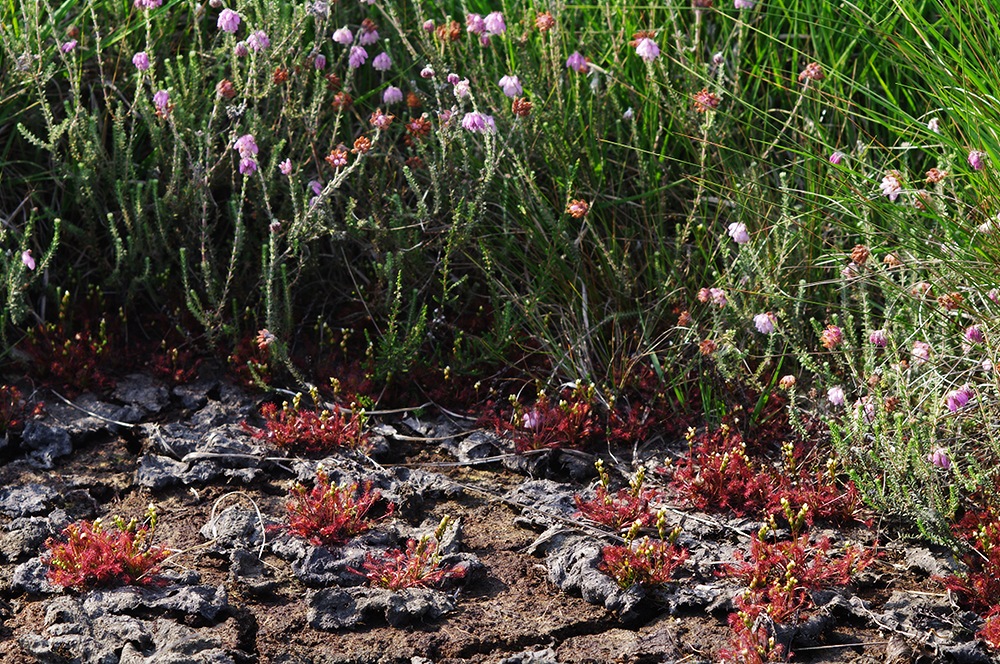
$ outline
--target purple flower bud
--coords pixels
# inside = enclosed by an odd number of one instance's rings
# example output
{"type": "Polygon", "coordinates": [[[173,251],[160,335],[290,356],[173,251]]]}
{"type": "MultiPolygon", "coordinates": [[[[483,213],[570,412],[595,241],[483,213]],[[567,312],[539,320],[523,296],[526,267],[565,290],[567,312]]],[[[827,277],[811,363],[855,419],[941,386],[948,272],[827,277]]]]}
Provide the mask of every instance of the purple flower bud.
{"type": "Polygon", "coordinates": [[[241,21],[240,15],[236,12],[228,8],[221,11],[217,21],[217,25],[218,29],[231,34],[235,33],[239,28],[241,21]]]}
{"type": "Polygon", "coordinates": [[[529,429],[538,429],[541,425],[543,417],[537,410],[532,410],[522,414],[522,423],[524,428],[529,429]]]}
{"type": "Polygon", "coordinates": [[[970,388],[967,385],[962,387],[948,392],[945,396],[945,403],[949,411],[954,412],[967,405],[973,395],[970,388]]]}
{"type": "Polygon", "coordinates": [[[496,129],[495,122],[493,117],[479,112],[470,112],[465,115],[462,120],[462,127],[471,132],[478,133],[495,133],[496,129]]]}
{"type": "Polygon", "coordinates": [[[566,67],[579,73],[587,73],[589,66],[585,57],[577,51],[575,51],[566,59],[566,67]]]}
{"type": "Polygon", "coordinates": [[[944,470],[950,469],[951,463],[947,450],[939,447],[928,454],[926,458],[929,463],[944,470]]]}
{"type": "Polygon", "coordinates": [[[498,84],[502,89],[504,93],[507,97],[516,97],[523,94],[523,89],[518,77],[515,75],[506,75],[499,80],[498,84]]]}
{"type": "Polygon", "coordinates": [[[635,48],[636,50],[636,54],[646,62],[651,62],[657,58],[660,54],[660,50],[655,41],[647,37],[645,37],[639,40],[635,48]]]}
{"type": "Polygon", "coordinates": [[[728,225],[728,235],[738,244],[744,244],[750,242],[750,237],[746,225],[740,222],[735,222],[728,225]]]}
{"type": "Polygon", "coordinates": [[[467,28],[467,32],[477,35],[481,35],[486,32],[487,28],[483,19],[480,14],[469,14],[466,18],[467,28]]]}
{"type": "Polygon", "coordinates": [[[160,90],[153,95],[153,102],[158,115],[164,116],[169,114],[171,106],[170,103],[170,99],[168,91],[164,90],[160,90]]]}
{"type": "Polygon", "coordinates": [[[367,52],[363,46],[356,45],[351,47],[349,54],[348,63],[351,68],[356,69],[362,66],[368,57],[367,52]]]}
{"type": "Polygon", "coordinates": [[[383,102],[387,105],[392,105],[403,101],[403,93],[398,87],[392,86],[388,86],[383,93],[383,102]]]}
{"type": "Polygon", "coordinates": [[[254,156],[258,154],[259,149],[252,134],[244,134],[234,141],[233,147],[240,155],[240,156],[245,158],[254,156]]]}
{"type": "Polygon", "coordinates": [[[734,7],[737,9],[751,9],[755,6],[753,0],[734,0],[734,7]]]}
{"type": "Polygon", "coordinates": [[[446,79],[448,83],[454,86],[456,84],[461,80],[457,73],[452,72],[448,74],[446,79]]]}
{"type": "Polygon", "coordinates": [[[460,99],[464,98],[468,96],[470,92],[470,84],[468,79],[464,79],[454,84],[453,92],[456,98],[460,99]]]}
{"type": "Polygon", "coordinates": [[[372,66],[376,71],[386,71],[391,68],[391,58],[386,52],[382,52],[373,59],[372,66]]]}
{"type": "Polygon", "coordinates": [[[776,318],[772,312],[766,312],[755,315],[753,320],[755,327],[759,333],[767,335],[773,333],[775,330],[776,318]]]}
{"type": "Polygon", "coordinates": [[[426,65],[420,72],[420,76],[425,79],[429,79],[435,77],[435,71],[431,65],[426,65]]]}
{"type": "Polygon", "coordinates": [[[870,343],[879,348],[885,348],[888,343],[888,334],[883,328],[872,332],[869,337],[870,343]]]}
{"type": "Polygon", "coordinates": [[[76,39],[71,39],[61,45],[61,51],[64,53],[68,53],[74,50],[78,43],[76,39]]]}
{"type": "Polygon", "coordinates": [[[251,175],[257,171],[258,167],[256,160],[251,157],[243,157],[239,163],[239,172],[243,175],[251,175]]]}
{"type": "Polygon", "coordinates": [[[422,29],[426,32],[434,32],[435,28],[434,20],[427,19],[422,25],[422,29]]]}
{"type": "Polygon", "coordinates": [[[968,155],[968,163],[974,170],[978,171],[983,170],[985,153],[979,150],[971,150],[968,155]]]}
{"type": "Polygon", "coordinates": [[[846,397],[845,393],[842,387],[838,386],[835,386],[828,389],[827,399],[832,406],[840,406],[844,404],[846,397]]]}
{"type": "Polygon", "coordinates": [[[985,340],[984,335],[978,325],[972,325],[965,330],[964,335],[965,339],[970,343],[977,344],[982,344],[985,340]]]}
{"type": "Polygon", "coordinates": [[[245,41],[239,41],[234,48],[234,53],[236,57],[243,58],[249,54],[249,50],[245,41]]]}
{"type": "Polygon", "coordinates": [[[146,52],[140,51],[135,54],[132,59],[133,65],[140,71],[145,71],[149,69],[150,65],[150,61],[146,52]]]}
{"type": "Polygon", "coordinates": [[[841,163],[845,156],[843,152],[839,151],[835,151],[829,156],[829,161],[831,164],[838,165],[841,163]]]}
{"type": "Polygon", "coordinates": [[[23,251],[21,255],[21,260],[24,266],[29,270],[35,270],[36,266],[35,260],[32,256],[32,250],[28,249],[23,251]]]}
{"type": "Polygon", "coordinates": [[[371,45],[377,43],[379,39],[379,35],[377,29],[365,29],[364,25],[359,38],[359,43],[363,45],[371,45]]]}
{"type": "Polygon", "coordinates": [[[338,29],[334,32],[332,37],[333,41],[342,45],[348,45],[352,43],[354,39],[353,34],[347,26],[345,26],[338,29]]]}
{"type": "Polygon", "coordinates": [[[317,54],[314,59],[314,65],[315,69],[320,70],[325,69],[327,63],[327,59],[325,55],[321,54],[317,54]]]}
{"type": "Polygon", "coordinates": [[[486,31],[491,35],[498,35],[502,34],[506,31],[506,27],[502,13],[498,11],[489,13],[484,20],[484,26],[486,31]]]}
{"type": "Polygon", "coordinates": [[[911,354],[915,365],[920,365],[930,360],[931,347],[927,342],[915,341],[912,349],[911,354]]]}
{"type": "Polygon", "coordinates": [[[262,30],[257,30],[247,38],[247,46],[256,53],[267,48],[270,46],[270,41],[266,33],[262,30]]]}
{"type": "Polygon", "coordinates": [[[282,174],[286,176],[290,175],[292,171],[292,165],[291,160],[287,158],[279,164],[279,169],[282,174]]]}

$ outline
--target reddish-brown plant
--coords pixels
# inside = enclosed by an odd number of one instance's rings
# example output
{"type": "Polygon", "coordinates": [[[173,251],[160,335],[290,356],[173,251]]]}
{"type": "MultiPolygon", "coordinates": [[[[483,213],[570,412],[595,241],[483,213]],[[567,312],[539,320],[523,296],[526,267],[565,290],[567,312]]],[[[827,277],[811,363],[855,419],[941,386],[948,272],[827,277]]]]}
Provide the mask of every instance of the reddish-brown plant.
{"type": "Polygon", "coordinates": [[[396,591],[408,588],[437,586],[448,579],[456,579],[464,577],[464,570],[456,566],[442,566],[440,556],[437,551],[437,538],[428,536],[419,540],[409,539],[405,550],[393,549],[378,556],[368,553],[363,564],[364,571],[354,571],[366,577],[371,585],[396,591]]]}
{"type": "Polygon", "coordinates": [[[262,405],[260,411],[265,421],[263,430],[243,422],[244,427],[256,439],[261,440],[277,448],[294,454],[317,455],[327,454],[341,447],[362,448],[367,445],[368,439],[362,425],[362,416],[358,414],[324,410],[320,411],[300,408],[297,400],[292,404],[285,403],[280,410],[274,402],[262,405]]]}
{"type": "Polygon", "coordinates": [[[797,621],[801,613],[812,606],[811,591],[848,584],[853,574],[866,568],[874,559],[877,553],[853,545],[846,547],[838,558],[830,555],[831,545],[826,537],[814,542],[808,532],[803,532],[808,506],[804,506],[794,513],[787,501],[782,505],[793,535],[789,540],[770,541],[766,539],[768,527],[774,533],[777,528],[773,516],[769,525],[751,537],[749,560],[742,551],[735,552],[738,563],[723,566],[723,575],[741,579],[748,588],[737,604],[740,609],[747,612],[764,611],[773,622],[782,623],[797,621]]]}
{"type": "Polygon", "coordinates": [[[0,385],[0,435],[9,432],[21,432],[28,418],[40,416],[43,411],[44,402],[38,402],[30,408],[19,389],[12,385],[0,385]]]}
{"type": "Polygon", "coordinates": [[[971,511],[965,515],[953,529],[954,533],[970,547],[960,557],[969,570],[963,575],[950,575],[941,579],[947,588],[956,594],[960,603],[964,606],[984,616],[996,612],[1000,606],[997,599],[1000,595],[1000,520],[991,508],[983,511],[971,511]]]}
{"type": "Polygon", "coordinates": [[[983,628],[975,635],[981,639],[991,648],[995,650],[1000,650],[1000,606],[994,606],[991,610],[985,617],[985,622],[983,628]]]}
{"type": "Polygon", "coordinates": [[[49,568],[48,578],[54,584],[80,591],[91,588],[124,585],[143,585],[159,583],[155,575],[161,562],[168,556],[168,550],[150,545],[150,540],[155,529],[155,515],[150,525],[138,526],[135,520],[127,524],[116,518],[114,528],[107,528],[99,521],[81,521],[67,526],[62,533],[64,540],[48,539],[45,544],[48,551],[44,559],[49,568]]]}
{"type": "Polygon", "coordinates": [[[631,541],[623,545],[606,546],[602,551],[602,560],[598,568],[614,579],[620,587],[626,589],[637,584],[648,587],[665,584],[670,581],[676,569],[682,565],[688,556],[688,551],[669,540],[644,538],[631,541]]]}
{"type": "Polygon", "coordinates": [[[777,643],[765,624],[758,620],[758,616],[751,612],[741,611],[730,615],[728,621],[733,634],[730,647],[720,650],[718,654],[719,661],[743,664],[765,664],[787,661],[783,646],[777,643]]]}
{"type": "Polygon", "coordinates": [[[614,495],[608,489],[610,479],[602,461],[598,460],[595,464],[601,481],[595,490],[595,498],[586,501],[578,494],[573,497],[581,515],[593,521],[617,530],[639,523],[640,527],[648,527],[656,523],[657,517],[650,509],[650,502],[658,493],[654,490],[643,489],[645,473],[641,468],[630,483],[630,487],[621,489],[614,495]]]}
{"type": "Polygon", "coordinates": [[[585,386],[581,385],[573,388],[567,388],[562,391],[558,402],[552,402],[545,393],[540,393],[532,407],[528,409],[515,404],[514,412],[515,424],[500,419],[495,422],[497,428],[513,438],[516,451],[520,453],[531,450],[564,448],[579,449],[587,448],[604,431],[595,408],[595,389],[593,385],[585,386]]]}
{"type": "Polygon", "coordinates": [[[801,465],[802,451],[786,441],[783,445],[780,471],[770,459],[751,457],[740,433],[723,423],[719,429],[690,436],[692,443],[688,456],[677,462],[672,470],[671,486],[684,499],[696,508],[711,512],[729,511],[739,515],[760,514],[766,516],[781,515],[785,501],[795,510],[806,504],[810,507],[806,517],[810,525],[815,517],[840,523],[859,519],[862,503],[860,495],[852,481],[840,482],[835,473],[836,464],[831,461],[825,469],[811,470],[801,465]]]}
{"type": "MultiPolygon", "coordinates": [[[[319,468],[312,490],[298,483],[292,487],[286,506],[289,532],[318,546],[332,546],[344,544],[352,538],[369,530],[376,521],[368,515],[381,497],[379,491],[373,491],[370,483],[360,486],[356,483],[345,485],[330,484],[328,473],[319,468]]],[[[390,503],[381,519],[393,514],[394,505],[390,503]]]]}

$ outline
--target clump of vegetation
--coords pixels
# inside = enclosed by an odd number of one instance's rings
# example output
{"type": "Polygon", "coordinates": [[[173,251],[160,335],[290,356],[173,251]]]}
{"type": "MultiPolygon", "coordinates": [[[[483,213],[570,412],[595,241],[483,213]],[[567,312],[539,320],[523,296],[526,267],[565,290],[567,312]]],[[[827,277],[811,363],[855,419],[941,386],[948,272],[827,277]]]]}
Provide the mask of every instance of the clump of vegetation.
{"type": "Polygon", "coordinates": [[[408,539],[405,550],[393,549],[378,555],[368,553],[363,564],[363,571],[354,570],[358,574],[364,576],[372,586],[397,591],[409,588],[438,586],[448,580],[462,579],[466,573],[460,566],[447,566],[442,564],[442,558],[438,550],[439,542],[450,521],[446,516],[439,525],[434,534],[424,536],[419,539],[408,539]]]}
{"type": "Polygon", "coordinates": [[[338,546],[369,530],[378,520],[389,517],[394,512],[394,505],[390,502],[380,517],[375,518],[369,514],[381,500],[381,495],[368,483],[362,486],[356,483],[348,485],[331,484],[328,473],[319,467],[311,490],[297,483],[290,489],[289,498],[285,505],[288,519],[287,531],[318,546],[338,546]]]}
{"type": "Polygon", "coordinates": [[[353,449],[366,447],[368,440],[363,424],[364,412],[344,412],[339,409],[318,411],[301,407],[301,395],[297,395],[291,403],[285,402],[280,409],[276,404],[269,402],[261,406],[260,412],[264,419],[264,428],[257,428],[244,423],[244,427],[253,437],[287,453],[310,455],[326,455],[342,448],[353,449]]]}
{"type": "Polygon", "coordinates": [[[661,512],[658,518],[657,527],[659,539],[638,536],[642,526],[640,522],[636,521],[625,536],[623,545],[608,545],[602,549],[599,569],[615,580],[621,588],[626,589],[638,584],[647,587],[659,586],[670,582],[676,570],[681,567],[688,557],[688,550],[676,544],[681,531],[679,527],[667,532],[664,516],[661,512]]]}
{"type": "Polygon", "coordinates": [[[640,469],[632,479],[628,488],[623,488],[613,494],[609,491],[610,477],[604,466],[603,461],[599,459],[595,464],[599,478],[599,483],[595,488],[595,498],[584,500],[578,493],[574,499],[580,514],[590,520],[609,527],[616,531],[626,527],[630,528],[637,523],[644,528],[656,524],[657,516],[650,508],[650,503],[657,495],[657,491],[644,488],[645,469],[640,469]]]}
{"type": "Polygon", "coordinates": [[[61,539],[49,539],[45,544],[46,552],[44,559],[49,569],[48,578],[53,584],[79,591],[101,587],[112,587],[122,585],[147,585],[160,583],[156,575],[160,564],[169,554],[169,550],[151,543],[156,528],[157,516],[151,505],[146,519],[141,525],[135,518],[128,522],[116,516],[110,528],[100,520],[75,522],[63,530],[61,539]]]}

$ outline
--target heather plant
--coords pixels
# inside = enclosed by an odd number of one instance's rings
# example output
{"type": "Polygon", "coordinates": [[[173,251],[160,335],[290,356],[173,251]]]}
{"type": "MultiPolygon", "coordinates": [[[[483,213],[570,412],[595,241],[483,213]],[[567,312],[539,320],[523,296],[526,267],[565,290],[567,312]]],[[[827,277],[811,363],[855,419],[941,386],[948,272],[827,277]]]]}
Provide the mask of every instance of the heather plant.
{"type": "Polygon", "coordinates": [[[135,518],[127,522],[116,516],[109,527],[100,520],[75,522],[65,528],[60,539],[51,538],[45,543],[46,551],[44,560],[49,569],[48,578],[53,584],[80,591],[93,588],[123,585],[145,585],[159,582],[156,576],[159,565],[169,554],[167,549],[151,544],[158,518],[151,504],[145,520],[141,525],[135,518]]]}
{"type": "MultiPolygon", "coordinates": [[[[817,413],[829,427],[840,464],[870,504],[919,522],[927,533],[944,537],[965,493],[992,479],[1000,446],[994,421],[997,193],[995,22],[988,3],[874,2],[843,7],[818,0],[667,3],[652,8],[614,0],[586,5],[392,2],[224,3],[29,0],[0,8],[0,53],[5,73],[0,96],[0,264],[4,335],[15,325],[50,325],[65,291],[77,299],[92,282],[117,306],[153,310],[232,357],[249,380],[315,382],[301,320],[317,319],[357,330],[367,379],[396,380],[422,362],[469,375],[500,363],[530,374],[552,393],[573,380],[593,387],[592,399],[569,414],[546,402],[562,429],[518,427],[520,449],[588,445],[603,433],[616,437],[616,402],[629,376],[652,372],[676,413],[700,412],[716,425],[738,404],[756,425],[781,401],[802,436],[817,413]]],[[[65,368],[102,348],[97,327],[67,338],[65,368]]],[[[67,370],[65,382],[88,379],[81,371],[67,370]]]]}

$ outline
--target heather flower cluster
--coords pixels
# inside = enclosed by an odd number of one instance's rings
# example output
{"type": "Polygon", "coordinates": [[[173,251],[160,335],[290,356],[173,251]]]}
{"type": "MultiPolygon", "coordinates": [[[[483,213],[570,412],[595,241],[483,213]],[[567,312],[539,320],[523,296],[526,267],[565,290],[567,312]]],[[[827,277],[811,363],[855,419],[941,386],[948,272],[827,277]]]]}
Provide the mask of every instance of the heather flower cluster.
{"type": "Polygon", "coordinates": [[[240,156],[239,167],[239,172],[243,175],[251,175],[258,170],[258,163],[256,159],[259,150],[254,137],[249,133],[238,138],[234,143],[233,147],[240,156]]]}

